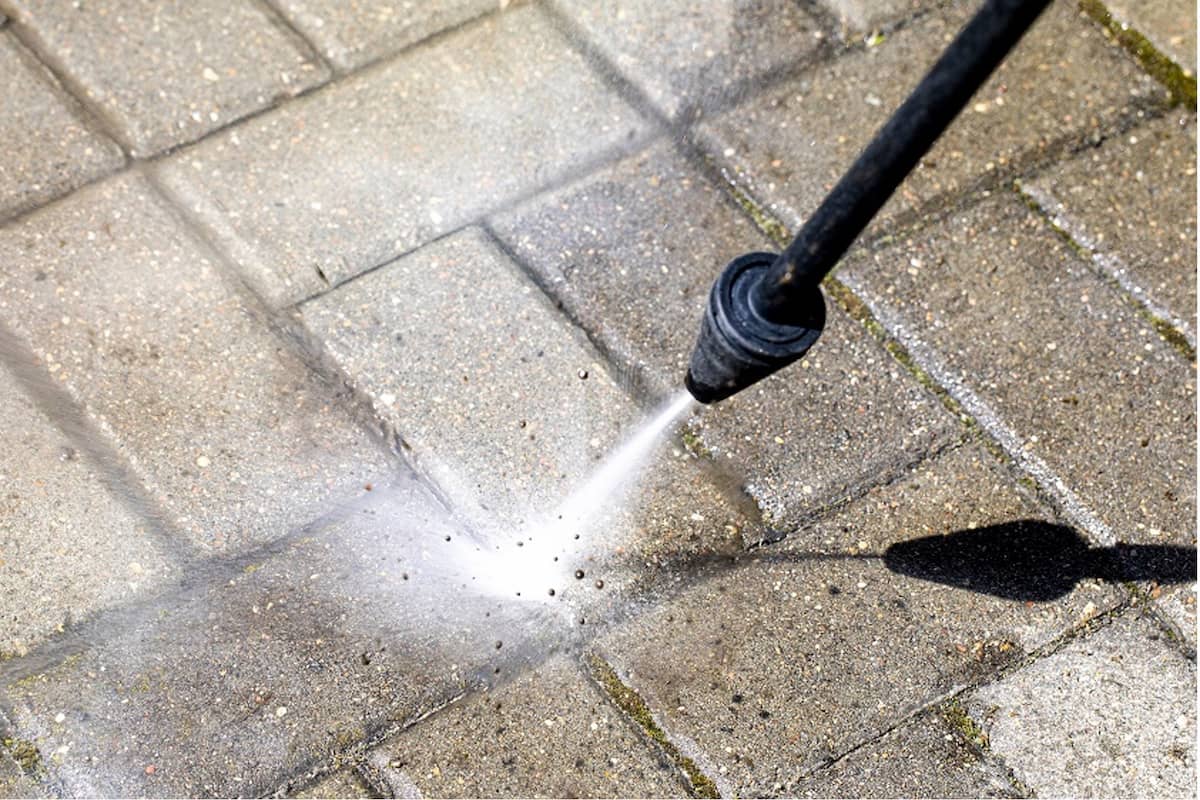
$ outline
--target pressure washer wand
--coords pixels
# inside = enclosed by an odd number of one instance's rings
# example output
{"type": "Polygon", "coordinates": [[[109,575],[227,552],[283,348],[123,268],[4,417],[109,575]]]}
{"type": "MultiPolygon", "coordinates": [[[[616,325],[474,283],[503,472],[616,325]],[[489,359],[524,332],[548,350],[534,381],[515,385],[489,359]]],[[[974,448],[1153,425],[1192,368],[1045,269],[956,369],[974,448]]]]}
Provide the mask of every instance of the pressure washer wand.
{"type": "Polygon", "coordinates": [[[1041,13],[1051,0],[988,0],[941,55],[934,66],[863,151],[782,254],[748,253],[733,260],[714,283],[685,381],[688,391],[703,404],[720,401],[802,357],[819,337],[825,323],[825,306],[819,285],[882,206],[1041,13]]]}

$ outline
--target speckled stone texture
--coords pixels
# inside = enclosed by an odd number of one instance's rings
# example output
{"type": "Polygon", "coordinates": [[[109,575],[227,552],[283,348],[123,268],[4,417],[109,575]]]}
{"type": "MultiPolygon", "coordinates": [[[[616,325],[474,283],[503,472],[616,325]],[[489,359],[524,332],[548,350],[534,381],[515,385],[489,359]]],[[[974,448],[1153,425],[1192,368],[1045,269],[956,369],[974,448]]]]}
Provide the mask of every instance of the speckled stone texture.
{"type": "Polygon", "coordinates": [[[1035,213],[1013,195],[993,199],[956,214],[897,245],[847,264],[838,274],[864,297],[886,327],[901,332],[901,339],[948,384],[965,386],[984,401],[1027,451],[1043,460],[1111,531],[1111,537],[1125,542],[1195,544],[1195,374],[1193,366],[1168,344],[1035,213]]]}
{"type": "MultiPolygon", "coordinates": [[[[1016,172],[1057,152],[1093,140],[1147,108],[1158,108],[1166,100],[1165,90],[1138,69],[1121,48],[1107,40],[1099,27],[1069,2],[1055,2],[1049,8],[886,205],[868,231],[881,232],[892,221],[905,221],[981,184],[996,185],[1016,172]]],[[[700,133],[706,148],[735,181],[794,229],[811,213],[865,145],[925,73],[976,5],[948,5],[887,36],[879,45],[858,49],[801,75],[775,90],[701,125],[700,133]]]]}
{"type": "Polygon", "coordinates": [[[108,0],[102,3],[87,2],[16,0],[10,4],[14,23],[36,41],[37,47],[75,83],[99,112],[110,119],[132,154],[141,158],[184,143],[324,81],[329,73],[300,40],[286,31],[257,3],[225,3],[218,0],[108,0]]]}
{"type": "Polygon", "coordinates": [[[1176,112],[1122,135],[1114,136],[1099,147],[1090,149],[1022,184],[1022,190],[1032,197],[1073,240],[1091,252],[1096,264],[1163,317],[1179,325],[1194,342],[1196,305],[1196,130],[1194,114],[1176,112]]]}
{"type": "Polygon", "coordinates": [[[733,98],[758,81],[775,77],[812,59],[824,35],[814,20],[800,9],[800,4],[786,0],[712,0],[700,5],[681,0],[555,0],[555,4],[616,69],[668,117],[679,117],[733,98]]]}
{"type": "MultiPolygon", "coordinates": [[[[795,795],[810,772],[891,728],[914,710],[954,688],[982,678],[1117,602],[1119,591],[1088,578],[1063,584],[1050,596],[1031,591],[1059,569],[1052,546],[1011,573],[960,576],[972,590],[953,585],[964,541],[977,535],[972,528],[1049,518],[982,451],[963,447],[922,466],[891,487],[874,490],[855,504],[682,590],[678,595],[601,639],[598,646],[630,686],[640,692],[670,737],[693,744],[706,758],[699,764],[727,795],[795,795]],[[901,557],[894,548],[932,535],[918,550],[901,557]],[[1026,572],[1040,563],[1042,575],[1026,572]]],[[[1003,540],[996,540],[996,559],[1005,558],[1003,540]]],[[[1037,536],[1025,540],[1037,551],[1037,536]]]]}
{"type": "Polygon", "coordinates": [[[805,798],[897,798],[901,797],[974,798],[1014,798],[1023,796],[1013,785],[1003,764],[967,740],[945,709],[936,708],[921,714],[832,764],[817,770],[793,789],[793,796],[805,798]]]}
{"type": "Polygon", "coordinates": [[[854,40],[864,35],[889,29],[909,17],[923,10],[937,6],[936,0],[821,0],[822,4],[837,17],[842,27],[841,32],[844,39],[854,40]]]}
{"type": "Polygon", "coordinates": [[[161,165],[163,179],[245,269],[256,289],[273,304],[284,305],[315,294],[457,228],[483,214],[634,142],[648,128],[588,67],[534,7],[522,6],[492,16],[324,92],[253,121],[161,165]]]}
{"type": "Polygon", "coordinates": [[[553,659],[537,672],[527,674],[498,690],[448,707],[420,725],[382,745],[367,758],[368,769],[380,774],[377,783],[392,785],[407,778],[424,797],[688,797],[675,767],[658,756],[647,739],[581,670],[579,664],[566,659],[553,659]]]}
{"type": "Polygon", "coordinates": [[[347,767],[323,778],[316,783],[298,792],[289,792],[288,796],[303,800],[344,800],[351,798],[366,800],[375,796],[368,785],[353,767],[347,767]]]}
{"type": "Polygon", "coordinates": [[[75,107],[51,76],[16,40],[10,32],[0,29],[0,73],[6,77],[0,89],[0,139],[3,143],[3,156],[0,160],[0,220],[45,202],[121,165],[123,158],[117,145],[89,128],[75,107]]]}
{"type": "Polygon", "coordinates": [[[1190,798],[1196,795],[1195,749],[1196,735],[1196,666],[1171,645],[1154,624],[1129,612],[1103,630],[1070,642],[1065,648],[967,696],[967,709],[989,738],[991,751],[1004,760],[1017,777],[1041,797],[1072,796],[1107,798],[1140,796],[1190,798]]]}
{"type": "Polygon", "coordinates": [[[26,654],[30,648],[81,619],[107,608],[152,596],[155,590],[179,575],[173,555],[149,534],[147,526],[110,494],[97,470],[18,388],[10,372],[0,368],[0,446],[0,560],[0,660],[26,654]]]}
{"type": "Polygon", "coordinates": [[[598,498],[594,513],[561,521],[562,505],[645,416],[607,374],[596,351],[479,229],[467,229],[394,262],[300,307],[304,319],[359,390],[368,395],[378,414],[399,435],[414,463],[440,486],[462,515],[495,542],[528,537],[532,548],[559,540],[578,527],[593,532],[567,548],[572,558],[601,557],[617,548],[665,559],[686,551],[721,549],[747,524],[744,515],[712,486],[691,456],[663,444],[647,464],[630,463],[626,480],[645,474],[625,503],[620,492],[598,498]]]}
{"type": "MultiPolygon", "coordinates": [[[[542,283],[625,370],[654,394],[667,397],[681,386],[711,283],[728,261],[746,251],[774,249],[733,203],[664,144],[618,163],[560,191],[543,196],[493,221],[498,234],[519,258],[530,265],[542,283]]],[[[704,447],[743,476],[750,491],[773,524],[783,528],[872,481],[883,480],[957,435],[956,422],[869,337],[830,300],[827,330],[805,361],[698,416],[692,427],[704,447]]]]}
{"type": "Polygon", "coordinates": [[[473,575],[466,563],[474,547],[427,488],[412,480],[375,488],[368,501],[349,508],[341,520],[262,551],[194,573],[189,587],[125,615],[102,619],[80,630],[73,655],[41,664],[31,673],[7,669],[0,674],[11,736],[36,743],[45,764],[53,764],[57,792],[69,796],[265,796],[291,785],[305,771],[331,762],[370,735],[386,736],[496,676],[536,668],[552,644],[562,645],[572,621],[550,604],[515,602],[457,587],[473,575]]]}
{"type": "Polygon", "coordinates": [[[142,178],[129,173],[94,185],[0,233],[0,262],[20,266],[0,273],[0,318],[34,351],[54,380],[71,393],[171,516],[169,522],[192,544],[207,552],[229,552],[276,538],[316,519],[393,469],[390,460],[354,422],[329,387],[321,383],[285,343],[270,332],[266,316],[229,284],[210,254],[185,232],[142,178]]]}
{"type": "Polygon", "coordinates": [[[1196,76],[1197,24],[1197,10],[1195,4],[1186,0],[1104,0],[1104,6],[1118,22],[1135,30],[1147,39],[1157,49],[1180,66],[1192,76],[1196,76]]]}
{"type": "Polygon", "coordinates": [[[443,30],[453,27],[482,14],[507,5],[496,0],[451,0],[435,3],[380,0],[277,0],[277,6],[299,31],[317,46],[323,55],[340,70],[348,71],[397,52],[443,30]]]}

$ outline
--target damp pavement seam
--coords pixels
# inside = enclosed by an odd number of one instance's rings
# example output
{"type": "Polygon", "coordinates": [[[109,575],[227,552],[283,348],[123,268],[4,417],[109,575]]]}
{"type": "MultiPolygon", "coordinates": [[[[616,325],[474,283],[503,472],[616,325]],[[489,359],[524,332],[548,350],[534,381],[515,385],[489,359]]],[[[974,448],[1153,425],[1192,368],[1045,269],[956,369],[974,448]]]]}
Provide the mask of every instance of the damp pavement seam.
{"type": "Polygon", "coordinates": [[[1181,104],[1193,112],[1197,111],[1197,92],[1196,77],[1160,50],[1142,33],[1132,26],[1125,25],[1117,21],[1102,0],[1078,0],[1078,7],[1131,57],[1140,69],[1157,81],[1170,92],[1176,103],[1181,104]]]}

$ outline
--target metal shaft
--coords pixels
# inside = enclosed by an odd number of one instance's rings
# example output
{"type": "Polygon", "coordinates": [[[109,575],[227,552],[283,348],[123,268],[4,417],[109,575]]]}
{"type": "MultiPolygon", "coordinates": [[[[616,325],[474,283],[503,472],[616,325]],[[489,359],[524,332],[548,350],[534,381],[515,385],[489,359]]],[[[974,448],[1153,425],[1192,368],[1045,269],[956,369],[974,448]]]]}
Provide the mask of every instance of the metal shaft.
{"type": "Polygon", "coordinates": [[[878,133],[750,293],[749,303],[757,314],[772,322],[790,325],[812,291],[830,271],[868,223],[1035,20],[1051,0],[988,0],[948,47],[924,79],[878,133]]]}

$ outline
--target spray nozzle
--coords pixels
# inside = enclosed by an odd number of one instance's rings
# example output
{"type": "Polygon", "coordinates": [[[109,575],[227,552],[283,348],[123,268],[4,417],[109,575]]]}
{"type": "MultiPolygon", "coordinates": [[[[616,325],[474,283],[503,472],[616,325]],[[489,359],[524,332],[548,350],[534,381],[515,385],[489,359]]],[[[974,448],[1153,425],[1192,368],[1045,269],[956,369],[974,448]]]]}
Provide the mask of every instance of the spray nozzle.
{"type": "Polygon", "coordinates": [[[756,252],[738,257],[728,265],[713,285],[697,343],[692,354],[685,385],[695,399],[705,404],[720,401],[802,357],[819,337],[825,322],[825,305],[820,289],[815,285],[788,306],[788,322],[772,321],[757,311],[755,299],[763,293],[762,281],[777,258],[776,254],[756,252]]]}

